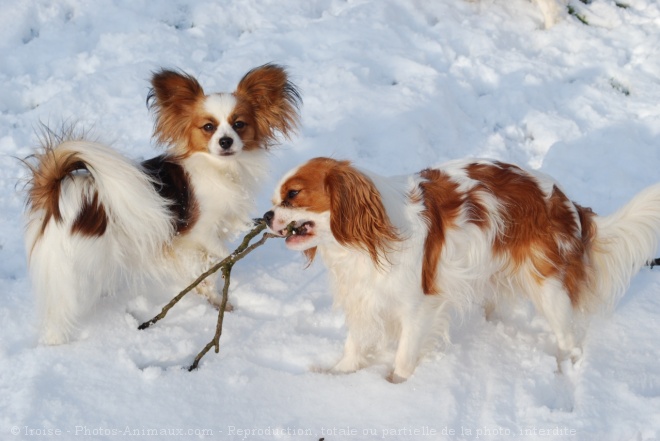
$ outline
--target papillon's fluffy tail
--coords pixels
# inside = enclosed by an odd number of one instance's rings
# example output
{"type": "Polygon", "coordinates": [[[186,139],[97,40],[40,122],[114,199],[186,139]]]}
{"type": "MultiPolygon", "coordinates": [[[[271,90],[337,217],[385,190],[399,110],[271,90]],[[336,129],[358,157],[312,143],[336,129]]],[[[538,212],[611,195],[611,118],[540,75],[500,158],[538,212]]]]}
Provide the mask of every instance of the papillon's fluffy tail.
{"type": "Polygon", "coordinates": [[[660,243],[660,183],[643,190],[627,204],[616,212],[608,216],[595,217],[597,231],[592,250],[592,262],[594,273],[594,295],[611,308],[621,296],[627,288],[631,279],[644,265],[655,257],[660,243]]]}
{"type": "Polygon", "coordinates": [[[52,140],[52,136],[44,144],[42,151],[26,161],[32,173],[28,189],[26,221],[26,246],[30,273],[41,321],[41,343],[58,344],[68,341],[81,316],[93,306],[104,292],[111,292],[117,282],[138,268],[149,268],[171,238],[173,229],[166,201],[157,194],[149,177],[142,172],[140,167],[106,146],[85,140],[52,140]]]}

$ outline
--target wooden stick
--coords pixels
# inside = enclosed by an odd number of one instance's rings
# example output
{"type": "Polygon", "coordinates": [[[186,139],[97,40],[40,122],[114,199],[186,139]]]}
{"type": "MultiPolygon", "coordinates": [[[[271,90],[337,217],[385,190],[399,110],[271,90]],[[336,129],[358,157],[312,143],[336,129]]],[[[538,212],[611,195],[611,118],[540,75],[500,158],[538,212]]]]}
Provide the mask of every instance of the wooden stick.
{"type": "MultiPolygon", "coordinates": [[[[236,256],[247,248],[249,243],[255,236],[266,228],[266,224],[263,220],[259,220],[255,228],[248,233],[244,238],[242,242],[233,253],[223,259],[201,275],[193,282],[184,289],[168,303],[162,308],[161,312],[150,320],[141,324],[138,328],[140,331],[146,329],[165,317],[171,308],[177,303],[188,293],[201,283],[205,279],[209,276],[230,263],[235,262],[236,256]]],[[[267,234],[271,237],[277,237],[271,234],[267,234]]]]}
{"type": "Polygon", "coordinates": [[[222,293],[222,299],[218,314],[215,334],[213,338],[198,354],[195,358],[192,364],[188,368],[188,372],[197,369],[200,361],[212,347],[215,347],[215,353],[219,353],[219,341],[222,334],[222,330],[227,301],[230,282],[231,271],[235,263],[240,260],[246,255],[256,248],[264,244],[268,238],[279,237],[269,233],[265,233],[261,239],[237,254],[233,254],[234,257],[222,265],[222,275],[224,282],[222,293]]]}
{"type": "Polygon", "coordinates": [[[150,320],[141,324],[138,329],[143,330],[148,328],[165,317],[170,310],[188,293],[201,283],[206,278],[221,269],[224,282],[222,293],[222,300],[219,308],[215,334],[213,338],[202,350],[195,358],[193,363],[188,369],[190,372],[198,367],[200,361],[209,350],[214,347],[217,354],[219,351],[219,341],[221,336],[224,317],[228,300],[228,296],[231,272],[233,265],[255,249],[261,246],[270,238],[287,237],[298,233],[293,222],[286,227],[287,233],[284,237],[265,232],[260,240],[250,245],[251,240],[266,228],[266,224],[263,219],[259,219],[253,229],[244,237],[242,242],[234,251],[234,252],[210,268],[184,289],[162,308],[161,312],[150,320]]]}

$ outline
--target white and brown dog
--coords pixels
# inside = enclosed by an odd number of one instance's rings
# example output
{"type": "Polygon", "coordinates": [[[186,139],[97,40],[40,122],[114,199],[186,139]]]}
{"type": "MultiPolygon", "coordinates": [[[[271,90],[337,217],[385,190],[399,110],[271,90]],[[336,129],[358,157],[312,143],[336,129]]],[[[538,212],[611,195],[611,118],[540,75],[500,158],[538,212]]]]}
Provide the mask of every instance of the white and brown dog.
{"type": "Polygon", "coordinates": [[[632,276],[655,254],[660,237],[660,183],[645,190],[616,213],[602,217],[568,199],[553,179],[500,161],[458,160],[408,176],[384,178],[354,167],[349,162],[317,157],[285,175],[274,194],[274,208],[264,215],[270,230],[283,236],[287,225],[294,221],[298,233],[285,240],[289,249],[304,251],[310,260],[318,253],[329,269],[334,288],[335,301],[345,312],[348,333],[343,356],[330,372],[351,372],[366,366],[371,356],[394,343],[396,350],[391,381],[400,382],[411,376],[422,355],[439,335],[447,337],[450,307],[464,312],[472,303],[495,303],[500,296],[527,296],[546,319],[557,338],[558,359],[579,356],[580,346],[574,327],[574,315],[612,304],[625,291],[632,276]]]}
{"type": "MultiPolygon", "coordinates": [[[[297,126],[300,95],[281,66],[267,64],[251,70],[242,78],[234,92],[206,94],[195,78],[179,71],[162,70],[154,74],[148,101],[156,116],[154,137],[168,148],[165,153],[140,163],[130,160],[109,147],[69,132],[60,135],[47,132],[41,150],[26,162],[31,172],[27,201],[26,242],[30,273],[40,315],[40,341],[49,345],[68,342],[83,317],[98,301],[102,294],[115,292],[122,281],[134,282],[145,276],[170,276],[188,282],[208,268],[209,262],[227,254],[225,242],[249,227],[257,187],[267,172],[267,148],[273,144],[278,133],[288,137],[297,126]]],[[[212,279],[199,289],[213,302],[219,301],[212,279]]]]}

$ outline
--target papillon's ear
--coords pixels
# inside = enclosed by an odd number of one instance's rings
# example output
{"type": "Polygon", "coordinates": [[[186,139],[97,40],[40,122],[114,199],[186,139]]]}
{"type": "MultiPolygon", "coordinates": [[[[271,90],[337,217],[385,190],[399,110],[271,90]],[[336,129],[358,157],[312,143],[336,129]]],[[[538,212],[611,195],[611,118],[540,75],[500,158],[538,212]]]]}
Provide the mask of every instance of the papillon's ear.
{"type": "Polygon", "coordinates": [[[185,73],[164,69],[153,74],[151,82],[152,86],[147,98],[147,104],[155,113],[156,119],[154,127],[154,136],[158,142],[165,144],[176,144],[187,141],[185,137],[189,129],[196,104],[205,94],[201,86],[195,78],[185,73]]]}
{"type": "Polygon", "coordinates": [[[264,148],[272,144],[275,139],[275,134],[278,130],[284,137],[290,137],[297,129],[299,122],[298,110],[302,100],[300,95],[295,85],[289,81],[286,71],[283,67],[273,64],[266,64],[251,70],[242,78],[237,87],[235,94],[239,99],[243,99],[250,103],[254,113],[258,138],[264,140],[264,148]]]}
{"type": "Polygon", "coordinates": [[[377,266],[382,266],[382,259],[387,260],[387,254],[392,248],[394,242],[400,241],[396,229],[391,223],[387,215],[379,192],[371,180],[351,166],[348,161],[342,161],[327,174],[325,181],[326,190],[330,196],[331,204],[331,211],[330,224],[333,235],[339,243],[366,251],[377,266]]]}

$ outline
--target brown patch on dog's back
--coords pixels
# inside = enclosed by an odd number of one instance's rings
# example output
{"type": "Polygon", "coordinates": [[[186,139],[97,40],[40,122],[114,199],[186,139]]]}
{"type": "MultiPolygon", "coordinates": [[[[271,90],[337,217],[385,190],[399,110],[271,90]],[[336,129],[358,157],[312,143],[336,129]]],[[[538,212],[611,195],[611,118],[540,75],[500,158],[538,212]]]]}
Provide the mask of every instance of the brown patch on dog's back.
{"type": "Polygon", "coordinates": [[[550,217],[556,242],[561,241],[561,245],[558,250],[557,261],[561,262],[564,285],[574,306],[578,306],[581,300],[580,295],[580,287],[584,285],[584,281],[591,277],[590,268],[586,258],[590,254],[592,243],[596,233],[596,228],[593,219],[595,215],[592,210],[571,202],[558,187],[554,187],[549,203],[550,207],[550,217]],[[572,204],[577,212],[577,220],[575,214],[569,209],[567,204],[572,204]]]}
{"type": "Polygon", "coordinates": [[[168,200],[174,227],[177,234],[184,234],[192,228],[198,220],[200,215],[198,203],[193,192],[189,178],[182,166],[176,161],[166,155],[162,155],[143,162],[142,165],[144,171],[151,177],[154,188],[160,196],[168,200]]]}
{"type": "Polygon", "coordinates": [[[555,277],[561,280],[574,305],[579,304],[579,287],[588,275],[584,259],[594,234],[593,213],[589,210],[574,204],[554,185],[551,194],[545,194],[533,177],[516,166],[502,163],[486,164],[474,163],[466,168],[469,177],[479,182],[477,186],[494,195],[500,203],[500,215],[504,222],[503,231],[498,232],[493,247],[494,254],[508,254],[514,271],[526,264],[531,264],[534,269],[533,276],[540,285],[546,278],[555,277]]]}
{"type": "Polygon", "coordinates": [[[462,204],[462,199],[458,189],[458,185],[450,180],[448,175],[438,169],[426,169],[419,173],[424,180],[419,186],[421,193],[421,200],[425,208],[421,214],[427,225],[427,234],[424,245],[422,269],[422,286],[424,294],[438,294],[440,291],[436,285],[435,280],[441,253],[444,246],[446,230],[454,224],[462,204]]]}

